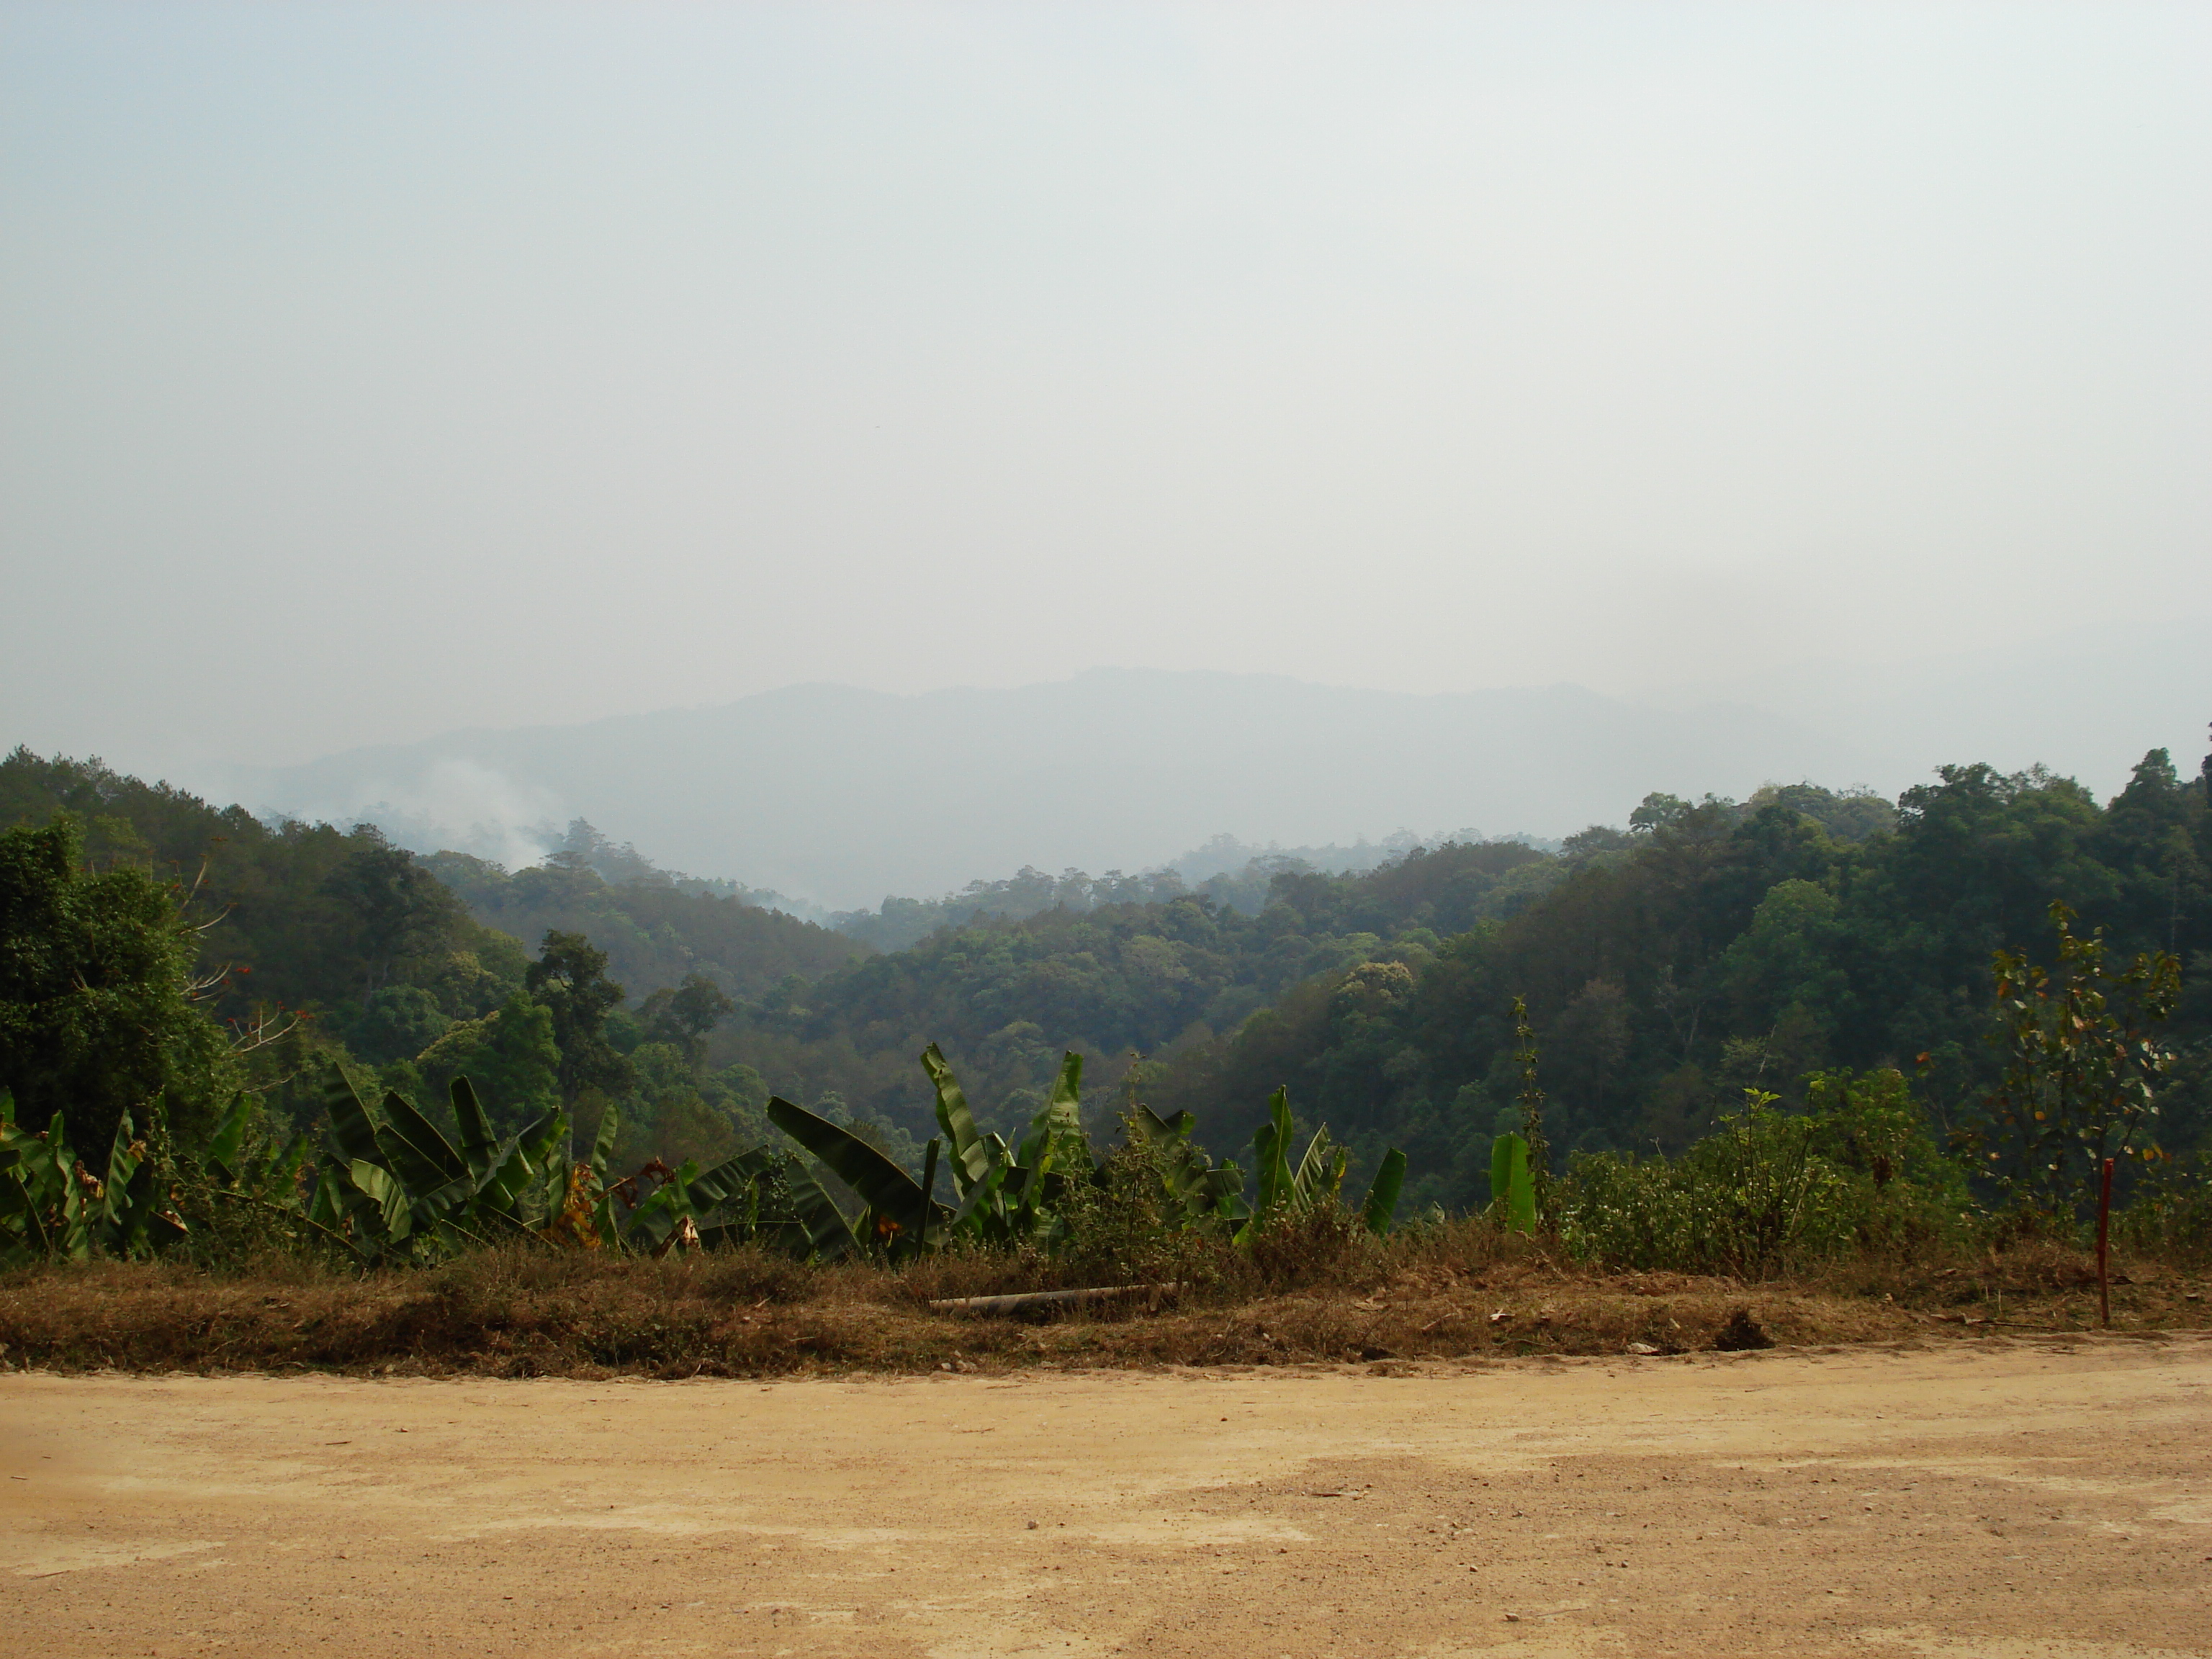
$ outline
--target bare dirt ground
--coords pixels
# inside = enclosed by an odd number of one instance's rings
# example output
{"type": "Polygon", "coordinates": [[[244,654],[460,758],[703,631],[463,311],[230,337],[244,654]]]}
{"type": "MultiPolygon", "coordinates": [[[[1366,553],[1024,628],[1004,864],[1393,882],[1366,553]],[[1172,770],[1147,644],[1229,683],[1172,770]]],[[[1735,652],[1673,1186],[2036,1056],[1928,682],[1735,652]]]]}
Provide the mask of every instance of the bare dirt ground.
{"type": "Polygon", "coordinates": [[[2080,1656],[2212,1653],[2212,1339],[2179,1338],[1439,1365],[691,1382],[0,1376],[0,1650],[43,1656],[234,1654],[1081,1656],[1655,1655],[2080,1656]]]}

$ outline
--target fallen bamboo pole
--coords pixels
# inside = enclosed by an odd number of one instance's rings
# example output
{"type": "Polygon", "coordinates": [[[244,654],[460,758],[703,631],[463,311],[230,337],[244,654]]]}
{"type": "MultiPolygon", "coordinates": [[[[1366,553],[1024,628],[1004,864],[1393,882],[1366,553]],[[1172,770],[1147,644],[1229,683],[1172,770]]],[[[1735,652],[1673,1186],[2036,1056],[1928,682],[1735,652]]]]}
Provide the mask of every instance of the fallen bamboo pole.
{"type": "Polygon", "coordinates": [[[1027,1312],[1042,1311],[1059,1306],[1084,1304],[1145,1296],[1154,1304],[1183,1288],[1180,1281],[1165,1284],[1083,1288],[931,1300],[927,1306],[935,1312],[961,1312],[988,1316],[1016,1316],[1027,1312]]]}

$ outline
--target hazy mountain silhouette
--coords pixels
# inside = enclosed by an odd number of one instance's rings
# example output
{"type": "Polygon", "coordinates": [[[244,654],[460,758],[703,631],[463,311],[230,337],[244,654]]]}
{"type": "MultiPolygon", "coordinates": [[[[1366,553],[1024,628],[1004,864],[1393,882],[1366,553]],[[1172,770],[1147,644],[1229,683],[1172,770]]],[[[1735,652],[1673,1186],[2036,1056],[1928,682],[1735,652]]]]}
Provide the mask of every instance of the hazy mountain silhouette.
{"type": "Polygon", "coordinates": [[[1647,792],[1745,793],[1768,780],[1875,781],[1874,759],[1850,743],[1736,703],[1675,711],[1638,707],[1569,685],[1422,696],[1315,685],[1282,677],[1100,669],[1051,684],[902,696],[823,684],[795,686],[717,706],[530,729],[458,732],[418,744],[357,750],[301,766],[233,775],[229,791],[258,810],[375,820],[409,845],[458,847],[518,861],[532,857],[579,814],[668,866],[839,906],[873,905],[887,893],[929,896],[1023,866],[1133,870],[1167,861],[1224,832],[1252,842],[1351,842],[1412,825],[1560,836],[1596,821],[1619,823],[1647,792]]]}

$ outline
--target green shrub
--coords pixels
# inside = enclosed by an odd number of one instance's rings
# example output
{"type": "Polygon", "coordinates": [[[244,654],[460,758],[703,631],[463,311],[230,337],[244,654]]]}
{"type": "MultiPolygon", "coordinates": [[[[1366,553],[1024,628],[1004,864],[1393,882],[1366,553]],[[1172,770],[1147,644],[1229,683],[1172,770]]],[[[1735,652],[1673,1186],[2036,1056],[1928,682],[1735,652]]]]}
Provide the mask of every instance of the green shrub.
{"type": "Polygon", "coordinates": [[[1558,1225],[1564,1244],[1577,1258],[1610,1267],[1718,1273],[1756,1279],[1856,1251],[1897,1251],[1957,1226],[1966,1212],[1963,1175],[1933,1144],[1900,1074],[1885,1070],[1858,1078],[1843,1071],[1811,1079],[1806,1112],[1780,1112],[1771,1094],[1747,1090],[1744,1108],[1675,1159],[1610,1153],[1577,1155],[1559,1194],[1558,1225]]]}
{"type": "Polygon", "coordinates": [[[2113,1218],[2113,1237],[2124,1246],[2177,1262],[2212,1263],[2212,1161],[2201,1155],[2183,1158],[2166,1158],[2151,1163],[2139,1177],[2135,1199],[2113,1218]]]}

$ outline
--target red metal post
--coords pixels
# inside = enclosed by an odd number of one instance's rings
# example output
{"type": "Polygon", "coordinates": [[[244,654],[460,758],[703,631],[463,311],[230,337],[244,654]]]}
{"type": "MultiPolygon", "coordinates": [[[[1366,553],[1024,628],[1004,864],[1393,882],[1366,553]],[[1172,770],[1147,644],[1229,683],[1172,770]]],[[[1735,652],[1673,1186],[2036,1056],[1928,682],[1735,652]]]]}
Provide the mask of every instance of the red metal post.
{"type": "Polygon", "coordinates": [[[2108,1234],[2114,1159],[2106,1157],[2102,1164],[2096,1244],[2101,1326],[2108,1328],[2110,1324],[2108,1234]]]}

